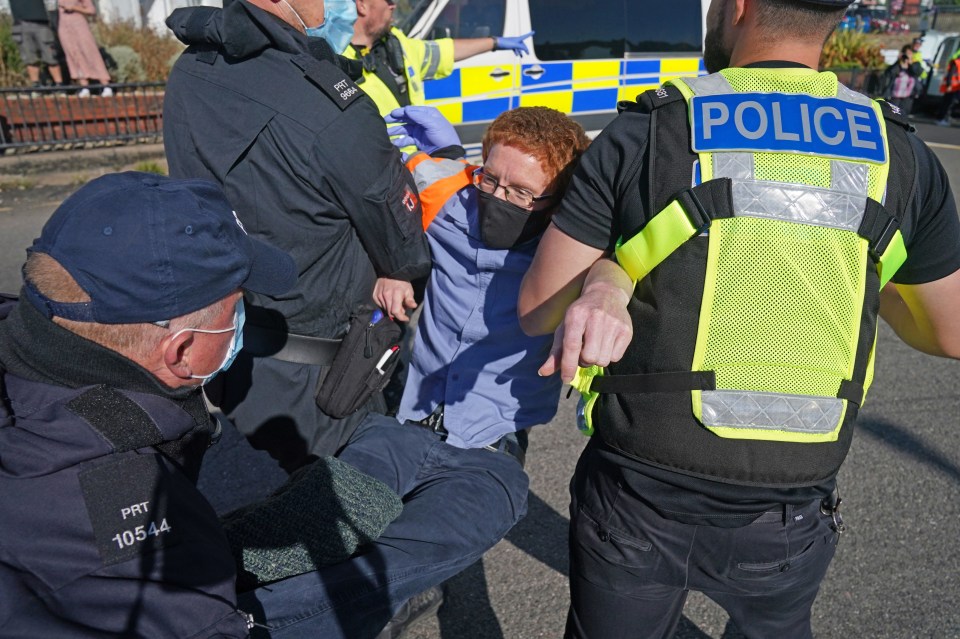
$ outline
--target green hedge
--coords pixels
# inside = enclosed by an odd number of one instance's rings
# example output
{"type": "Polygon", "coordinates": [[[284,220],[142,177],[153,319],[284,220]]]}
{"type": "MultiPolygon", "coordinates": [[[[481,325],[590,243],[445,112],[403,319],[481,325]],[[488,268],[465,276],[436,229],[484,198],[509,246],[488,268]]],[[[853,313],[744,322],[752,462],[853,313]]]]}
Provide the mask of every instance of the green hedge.
{"type": "Polygon", "coordinates": [[[6,87],[13,86],[25,86],[28,82],[23,63],[17,46],[12,37],[12,19],[10,15],[5,13],[0,13],[0,86],[6,87]]]}

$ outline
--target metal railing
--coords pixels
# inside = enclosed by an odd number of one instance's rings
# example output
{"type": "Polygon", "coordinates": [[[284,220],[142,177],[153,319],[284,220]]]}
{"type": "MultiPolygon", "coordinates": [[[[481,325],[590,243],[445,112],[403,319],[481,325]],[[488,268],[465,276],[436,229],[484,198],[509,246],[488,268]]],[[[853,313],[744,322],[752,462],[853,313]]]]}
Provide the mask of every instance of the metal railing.
{"type": "Polygon", "coordinates": [[[80,97],[80,86],[0,89],[0,152],[7,154],[31,151],[62,150],[117,143],[157,143],[162,139],[162,109],[165,84],[161,83],[127,83],[110,85],[113,96],[101,96],[101,86],[91,86],[89,97],[80,97]]]}

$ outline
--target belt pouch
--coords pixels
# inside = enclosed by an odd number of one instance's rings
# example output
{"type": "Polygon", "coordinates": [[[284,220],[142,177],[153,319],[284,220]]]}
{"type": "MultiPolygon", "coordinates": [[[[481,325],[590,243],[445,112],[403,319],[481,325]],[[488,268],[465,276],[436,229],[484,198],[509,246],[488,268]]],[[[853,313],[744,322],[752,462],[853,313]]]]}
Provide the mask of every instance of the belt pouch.
{"type": "Polygon", "coordinates": [[[378,309],[364,309],[357,312],[351,319],[350,327],[337,352],[329,371],[321,379],[315,398],[318,407],[325,413],[334,418],[343,418],[357,411],[374,394],[383,390],[399,362],[401,328],[396,322],[385,315],[378,309]]]}

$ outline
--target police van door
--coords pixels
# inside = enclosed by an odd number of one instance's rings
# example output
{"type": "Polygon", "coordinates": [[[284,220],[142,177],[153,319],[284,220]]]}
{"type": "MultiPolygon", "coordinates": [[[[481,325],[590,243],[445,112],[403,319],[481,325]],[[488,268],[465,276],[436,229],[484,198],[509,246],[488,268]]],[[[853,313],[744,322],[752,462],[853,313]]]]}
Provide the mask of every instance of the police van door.
{"type": "Polygon", "coordinates": [[[942,95],[940,88],[942,83],[949,68],[952,58],[960,45],[960,36],[952,35],[942,39],[936,53],[933,57],[933,61],[928,76],[926,90],[926,97],[935,100],[939,100],[942,95]]]}
{"type": "Polygon", "coordinates": [[[521,3],[527,11],[523,18],[535,32],[532,59],[525,59],[521,73],[521,106],[548,106],[573,115],[589,131],[599,130],[614,118],[618,100],[634,100],[639,93],[658,86],[665,80],[683,76],[695,76],[702,73],[701,55],[706,11],[710,0],[531,0],[521,3]]]}
{"type": "MultiPolygon", "coordinates": [[[[450,76],[424,82],[426,104],[437,107],[457,128],[463,142],[469,144],[479,142],[488,123],[503,111],[518,106],[520,58],[511,51],[505,50],[481,54],[460,61],[450,76]]],[[[399,27],[411,36],[430,40],[449,37],[454,39],[487,38],[525,33],[519,21],[518,0],[413,0],[405,4],[398,2],[396,18],[399,27]]]]}

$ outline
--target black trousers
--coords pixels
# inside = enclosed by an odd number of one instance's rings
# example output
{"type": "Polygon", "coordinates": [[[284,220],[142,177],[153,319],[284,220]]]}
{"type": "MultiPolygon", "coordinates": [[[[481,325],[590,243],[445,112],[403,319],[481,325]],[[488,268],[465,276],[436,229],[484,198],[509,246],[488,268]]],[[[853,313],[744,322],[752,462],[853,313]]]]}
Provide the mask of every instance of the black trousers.
{"type": "Polygon", "coordinates": [[[571,606],[567,620],[566,637],[601,639],[672,638],[689,591],[699,591],[721,605],[746,637],[786,639],[811,637],[810,609],[836,548],[837,535],[831,527],[832,519],[821,513],[818,500],[799,506],[787,505],[762,515],[751,524],[736,528],[691,525],[663,518],[617,480],[610,462],[594,454],[595,446],[588,446],[580,460],[572,485],[570,542],[571,562],[571,606]]]}

